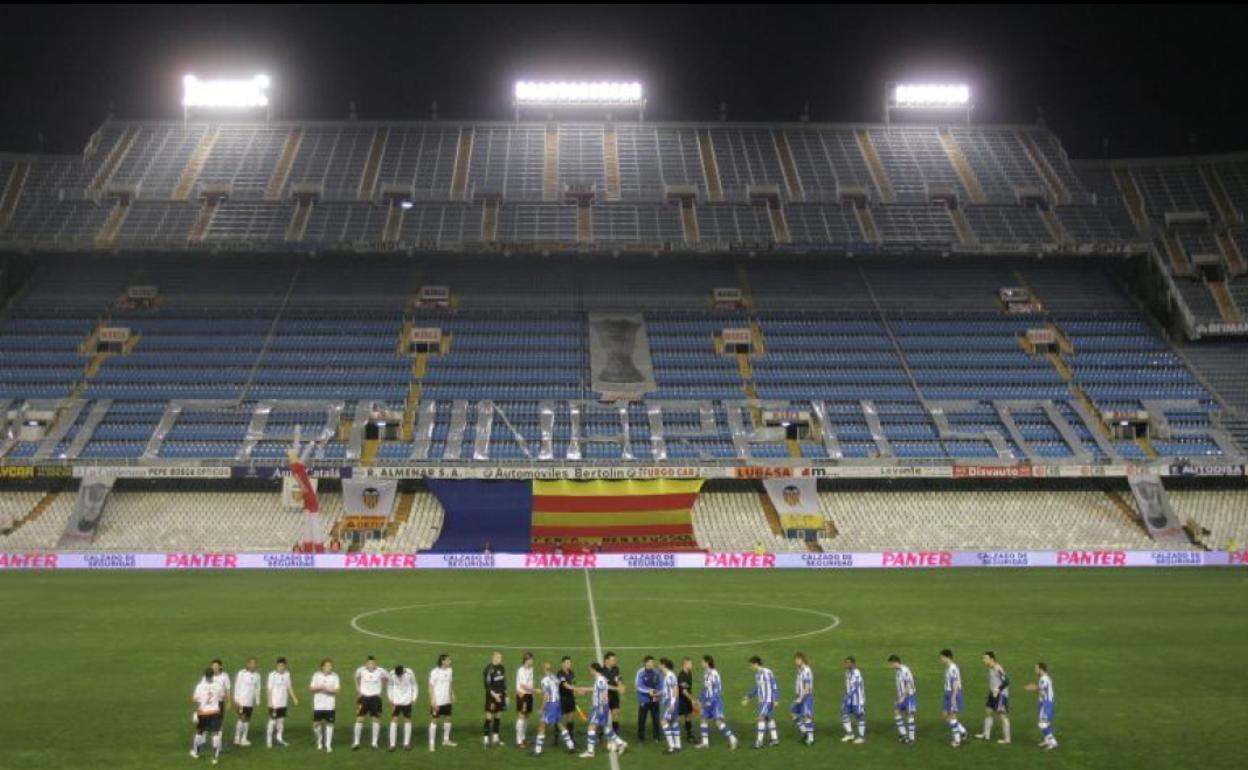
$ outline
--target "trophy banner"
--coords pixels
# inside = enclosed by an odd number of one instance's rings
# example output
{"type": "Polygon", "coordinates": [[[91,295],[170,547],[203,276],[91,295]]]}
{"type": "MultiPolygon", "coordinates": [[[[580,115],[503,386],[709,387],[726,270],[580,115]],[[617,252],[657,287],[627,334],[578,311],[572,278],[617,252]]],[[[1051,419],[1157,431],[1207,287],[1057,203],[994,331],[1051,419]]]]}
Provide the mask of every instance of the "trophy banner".
{"type": "Polygon", "coordinates": [[[592,388],[596,393],[637,398],[647,392],[657,390],[644,318],[640,313],[591,312],[588,319],[589,327],[592,388]]]}

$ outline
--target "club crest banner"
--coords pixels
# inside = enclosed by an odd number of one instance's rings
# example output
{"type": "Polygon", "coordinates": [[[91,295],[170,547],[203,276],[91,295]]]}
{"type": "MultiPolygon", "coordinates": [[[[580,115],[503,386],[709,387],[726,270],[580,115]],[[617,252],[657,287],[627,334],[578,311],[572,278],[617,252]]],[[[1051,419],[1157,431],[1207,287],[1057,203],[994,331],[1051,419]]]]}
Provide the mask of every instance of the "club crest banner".
{"type": "Polygon", "coordinates": [[[349,516],[391,517],[397,492],[397,481],[391,480],[359,479],[343,479],[342,484],[344,510],[349,516]]]}

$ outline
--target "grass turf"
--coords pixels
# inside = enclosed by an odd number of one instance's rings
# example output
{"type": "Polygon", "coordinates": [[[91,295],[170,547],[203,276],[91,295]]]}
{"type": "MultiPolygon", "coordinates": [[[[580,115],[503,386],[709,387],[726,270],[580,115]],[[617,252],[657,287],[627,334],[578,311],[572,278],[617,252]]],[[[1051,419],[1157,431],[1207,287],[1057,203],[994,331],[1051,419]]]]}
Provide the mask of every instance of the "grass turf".
{"type": "MultiPolygon", "coordinates": [[[[1137,570],[726,572],[595,572],[591,577],[604,648],[618,650],[627,683],[645,651],[678,659],[713,652],[723,675],[732,726],[745,745],[753,738],[752,712],[737,700],[751,685],[746,657],[758,653],[777,673],[785,697],[791,692],[793,651],[807,651],[815,668],[818,745],[802,747],[782,707],[780,748],[730,754],[715,731],[711,750],[662,758],[658,744],[632,745],[621,766],[783,768],[798,762],[873,767],[1213,768],[1237,766],[1248,709],[1248,676],[1241,662],[1248,647],[1248,571],[1235,569],[1137,570]],[[979,744],[954,750],[939,715],[941,675],[937,652],[946,645],[956,650],[967,688],[966,727],[979,732],[986,680],[979,654],[993,648],[1011,675],[1014,746],[979,744]],[[894,651],[913,667],[919,687],[919,744],[897,746],[891,718],[892,677],[884,659],[894,651]],[[865,746],[840,744],[841,659],[856,655],[866,679],[869,738],[865,746]],[[1058,752],[1044,755],[1036,746],[1035,698],[1022,690],[1037,659],[1049,661],[1056,689],[1058,752]]],[[[190,691],[209,658],[222,657],[232,677],[248,655],[256,655],[266,673],[277,654],[289,658],[301,704],[287,720],[288,749],[264,749],[264,715],[254,718],[249,749],[227,748],[221,767],[283,768],[412,766],[454,768],[565,766],[587,763],[553,750],[539,760],[511,748],[486,752],[481,748],[481,671],[492,645],[533,649],[541,662],[572,654],[580,682],[587,682],[593,646],[584,572],[272,573],[7,573],[0,582],[0,768],[190,768],[190,691]],[[427,755],[423,721],[414,722],[414,754],[349,750],[353,698],[349,676],[368,654],[415,669],[422,689],[416,713],[424,714],[426,673],[441,650],[456,656],[456,748],[427,755]],[[344,682],[333,757],[313,752],[307,684],[317,660],[332,655],[344,682]],[[354,616],[381,608],[400,608],[361,619],[369,632],[429,642],[411,642],[366,635],[350,625],[354,616]]],[[[635,700],[629,692],[622,711],[624,738],[635,738],[635,700]]],[[[513,712],[506,712],[501,733],[510,744],[513,712]]],[[[509,681],[520,651],[506,650],[509,681]]],[[[228,745],[235,721],[229,716],[222,736],[228,745]]]]}

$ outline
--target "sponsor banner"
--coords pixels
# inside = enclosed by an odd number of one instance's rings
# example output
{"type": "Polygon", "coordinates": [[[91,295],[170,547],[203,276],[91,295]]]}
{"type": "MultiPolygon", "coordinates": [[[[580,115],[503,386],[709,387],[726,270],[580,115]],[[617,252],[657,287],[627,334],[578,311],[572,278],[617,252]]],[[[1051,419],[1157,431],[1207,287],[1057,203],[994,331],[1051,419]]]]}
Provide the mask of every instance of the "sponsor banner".
{"type": "MultiPolygon", "coordinates": [[[[740,479],[880,479],[903,478],[945,479],[1004,478],[1124,478],[1140,472],[1154,472],[1164,476],[1248,477],[1248,465],[1205,463],[1077,465],[1073,464],[984,464],[904,465],[878,465],[856,464],[816,466],[803,465],[781,466],[756,465],[732,466],[627,465],[619,466],[556,466],[450,465],[349,467],[308,467],[310,478],[339,479],[527,480],[566,481],[735,478],[740,479]]],[[[291,473],[287,466],[95,466],[91,465],[61,466],[0,465],[0,478],[27,479],[36,476],[85,478],[101,474],[115,478],[186,479],[282,479],[291,473]]]]}
{"type": "Polygon", "coordinates": [[[1227,465],[1211,464],[1176,463],[1169,465],[1166,469],[1166,475],[1184,477],[1242,477],[1246,475],[1246,466],[1242,464],[1231,464],[1227,465]]]}
{"type": "Polygon", "coordinates": [[[1001,465],[967,465],[955,464],[952,468],[952,477],[956,479],[973,478],[1030,478],[1040,475],[1035,473],[1035,468],[1029,464],[1001,465]]]}
{"type": "Polygon", "coordinates": [[[898,551],[878,553],[772,553],[678,552],[620,553],[306,553],[169,552],[165,553],[95,552],[26,552],[0,553],[0,571],[49,570],[209,570],[232,569],[404,570],[425,569],[504,569],[513,570],[606,569],[913,569],[942,568],[1147,568],[1248,566],[1248,552],[1074,550],[1070,551],[898,551]]]}
{"type": "Polygon", "coordinates": [[[381,518],[383,522],[391,516],[397,492],[397,480],[388,480],[344,479],[342,483],[343,506],[349,516],[381,518]]]}
{"type": "Polygon", "coordinates": [[[36,474],[35,466],[0,466],[0,479],[17,479],[21,480],[34,478],[36,474]]]}
{"type": "MultiPolygon", "coordinates": [[[[296,475],[290,466],[236,466],[226,469],[229,477],[239,479],[285,479],[296,475]]],[[[311,479],[348,479],[354,476],[352,467],[333,467],[315,466],[306,468],[306,474],[311,479]]]]}
{"type": "Polygon", "coordinates": [[[117,467],[95,466],[73,466],[72,471],[73,478],[89,478],[97,476],[106,476],[116,478],[166,479],[223,479],[232,477],[231,468],[223,466],[123,466],[117,467]]]}
{"type": "Polygon", "coordinates": [[[385,529],[389,520],[387,516],[356,516],[348,515],[341,519],[343,529],[350,531],[376,531],[385,529]]]}

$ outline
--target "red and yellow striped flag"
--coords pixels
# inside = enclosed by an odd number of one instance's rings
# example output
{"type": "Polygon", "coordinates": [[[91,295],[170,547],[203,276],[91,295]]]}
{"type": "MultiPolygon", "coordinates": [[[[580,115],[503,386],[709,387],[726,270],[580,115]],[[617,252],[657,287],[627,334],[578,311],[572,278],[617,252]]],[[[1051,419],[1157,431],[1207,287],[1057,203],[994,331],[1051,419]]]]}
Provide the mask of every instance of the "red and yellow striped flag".
{"type": "Polygon", "coordinates": [[[664,480],[593,481],[533,481],[532,539],[535,550],[548,550],[554,548],[594,548],[607,551],[691,550],[698,548],[693,533],[691,512],[703,480],[664,480]]]}

